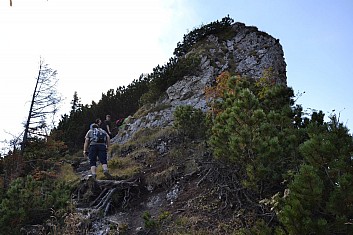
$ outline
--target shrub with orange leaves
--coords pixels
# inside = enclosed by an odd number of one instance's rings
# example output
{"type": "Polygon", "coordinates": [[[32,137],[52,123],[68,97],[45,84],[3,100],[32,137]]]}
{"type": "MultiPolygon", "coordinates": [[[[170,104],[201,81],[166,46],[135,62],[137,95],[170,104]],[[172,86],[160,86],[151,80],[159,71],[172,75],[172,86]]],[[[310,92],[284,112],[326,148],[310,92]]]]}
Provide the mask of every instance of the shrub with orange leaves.
{"type": "Polygon", "coordinates": [[[216,79],[216,84],[215,86],[207,87],[205,89],[205,93],[206,99],[208,103],[211,108],[210,110],[212,114],[213,115],[217,116],[218,115],[222,112],[222,108],[220,106],[220,102],[224,100],[226,96],[230,95],[234,95],[236,91],[236,84],[242,80],[240,76],[233,76],[227,71],[225,71],[220,74],[216,79]]]}

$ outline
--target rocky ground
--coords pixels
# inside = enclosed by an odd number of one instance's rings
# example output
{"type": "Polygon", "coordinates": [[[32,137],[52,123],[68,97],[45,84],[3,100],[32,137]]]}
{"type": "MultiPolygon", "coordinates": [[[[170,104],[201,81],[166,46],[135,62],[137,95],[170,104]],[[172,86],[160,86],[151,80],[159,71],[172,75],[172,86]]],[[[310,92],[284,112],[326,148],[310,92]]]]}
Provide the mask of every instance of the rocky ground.
{"type": "MultiPolygon", "coordinates": [[[[219,221],[226,220],[220,209],[220,202],[212,192],[212,187],[206,184],[204,179],[207,175],[206,164],[211,160],[203,142],[183,143],[173,137],[174,143],[169,142],[164,152],[156,155],[153,161],[149,160],[139,172],[129,178],[118,178],[111,180],[107,180],[102,177],[95,180],[89,177],[89,167],[87,162],[82,162],[78,168],[78,172],[83,177],[78,189],[75,193],[74,197],[77,202],[78,211],[82,212],[88,222],[87,227],[89,234],[186,234],[198,231],[204,234],[213,234],[218,225],[219,221]],[[108,204],[97,210],[98,202],[108,200],[108,204]],[[115,192],[107,199],[106,195],[114,188],[115,192]]],[[[125,152],[126,156],[118,156],[123,157],[134,156],[139,162],[147,161],[148,155],[136,157],[133,153],[139,150],[135,145],[135,150],[128,153],[121,148],[120,154],[125,152]]],[[[151,149],[157,151],[161,138],[153,140],[154,144],[150,144],[151,149]]]]}

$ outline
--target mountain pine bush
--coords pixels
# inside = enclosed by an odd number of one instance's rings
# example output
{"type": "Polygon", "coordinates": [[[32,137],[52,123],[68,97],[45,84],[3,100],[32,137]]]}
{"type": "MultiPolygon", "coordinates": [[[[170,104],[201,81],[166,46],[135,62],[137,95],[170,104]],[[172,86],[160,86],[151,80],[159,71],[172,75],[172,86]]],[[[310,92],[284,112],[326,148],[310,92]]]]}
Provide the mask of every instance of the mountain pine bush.
{"type": "Polygon", "coordinates": [[[203,113],[200,109],[196,109],[190,106],[181,106],[177,107],[174,113],[174,127],[183,135],[187,137],[192,139],[195,138],[205,138],[207,130],[206,117],[205,113],[203,113]]]}
{"type": "MultiPolygon", "coordinates": [[[[346,127],[341,124],[334,115],[330,117],[330,122],[324,122],[324,114],[320,112],[313,112],[310,118],[303,116],[301,106],[294,106],[292,89],[282,85],[272,84],[270,79],[261,79],[257,81],[246,81],[226,73],[221,75],[217,80],[216,86],[207,91],[212,97],[211,109],[214,117],[211,132],[210,143],[213,149],[214,157],[228,166],[233,166],[242,182],[242,186],[255,193],[258,201],[268,198],[277,215],[272,224],[268,223],[273,233],[280,234],[353,234],[353,140],[346,127]]],[[[256,231],[264,226],[260,218],[253,226],[252,230],[256,231]]]]}
{"type": "Polygon", "coordinates": [[[2,199],[0,205],[0,221],[1,233],[6,234],[20,234],[21,227],[31,224],[41,224],[51,215],[51,211],[55,209],[55,211],[64,209],[69,205],[71,188],[66,183],[55,182],[47,180],[41,181],[34,180],[32,176],[29,175],[24,178],[18,178],[12,182],[2,199]]]}

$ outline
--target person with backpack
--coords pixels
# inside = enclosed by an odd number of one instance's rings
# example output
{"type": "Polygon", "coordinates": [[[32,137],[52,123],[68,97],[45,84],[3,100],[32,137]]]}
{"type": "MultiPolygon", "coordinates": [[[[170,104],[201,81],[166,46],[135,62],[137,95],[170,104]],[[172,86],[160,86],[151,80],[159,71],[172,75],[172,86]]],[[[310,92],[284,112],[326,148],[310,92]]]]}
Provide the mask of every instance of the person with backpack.
{"type": "Polygon", "coordinates": [[[117,120],[116,119],[115,125],[116,123],[116,128],[118,128],[123,125],[123,124],[125,120],[124,116],[123,118],[121,118],[117,120]]]}
{"type": "Polygon", "coordinates": [[[90,126],[90,129],[94,129],[91,127],[95,124],[97,124],[99,128],[102,124],[102,122],[100,118],[97,118],[94,123],[93,122],[90,126]]]}
{"type": "Polygon", "coordinates": [[[118,118],[115,122],[115,126],[116,127],[112,128],[112,136],[114,136],[118,134],[119,130],[120,129],[124,129],[122,128],[121,128],[124,122],[125,118],[120,118],[119,120],[118,118]]]}
{"type": "Polygon", "coordinates": [[[101,126],[103,130],[107,131],[105,132],[108,133],[109,137],[112,138],[111,127],[111,117],[110,115],[106,115],[106,118],[104,122],[102,122],[101,126]]]}
{"type": "Polygon", "coordinates": [[[96,178],[96,168],[97,156],[102,166],[104,175],[108,178],[112,178],[108,171],[107,158],[107,150],[110,144],[110,138],[108,134],[96,124],[93,124],[91,129],[86,133],[83,151],[84,155],[85,156],[89,156],[91,173],[94,179],[96,178]]]}

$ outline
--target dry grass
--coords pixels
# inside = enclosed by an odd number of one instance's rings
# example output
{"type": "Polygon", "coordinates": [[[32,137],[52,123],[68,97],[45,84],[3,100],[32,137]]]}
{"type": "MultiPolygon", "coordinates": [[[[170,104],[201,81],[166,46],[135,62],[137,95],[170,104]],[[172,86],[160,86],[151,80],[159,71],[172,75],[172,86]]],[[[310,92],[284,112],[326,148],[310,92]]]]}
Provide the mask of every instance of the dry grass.
{"type": "Polygon", "coordinates": [[[61,165],[59,173],[58,178],[66,182],[74,182],[79,180],[80,178],[74,171],[73,167],[69,164],[67,163],[63,163],[65,164],[61,165]]]}
{"type": "MultiPolygon", "coordinates": [[[[108,166],[110,174],[114,177],[123,178],[129,178],[136,174],[140,171],[141,167],[141,165],[134,160],[134,159],[130,157],[126,157],[122,158],[114,157],[108,161],[108,166]]],[[[97,173],[97,177],[99,178],[103,178],[105,177],[103,173],[102,168],[98,168],[97,173]]]]}
{"type": "Polygon", "coordinates": [[[170,166],[170,167],[160,172],[157,172],[148,176],[146,179],[146,184],[153,188],[154,188],[165,185],[170,185],[173,181],[177,173],[177,167],[175,166],[170,166]]]}
{"type": "Polygon", "coordinates": [[[172,133],[176,133],[176,130],[172,127],[166,127],[162,128],[144,128],[140,130],[135,133],[131,140],[132,142],[137,141],[138,141],[139,145],[143,145],[149,142],[155,141],[156,140],[162,137],[164,137],[174,134],[172,133]]]}
{"type": "Polygon", "coordinates": [[[133,117],[136,118],[140,118],[147,115],[149,113],[153,106],[151,105],[153,104],[146,104],[144,105],[140,108],[138,110],[134,115],[133,117]]]}

